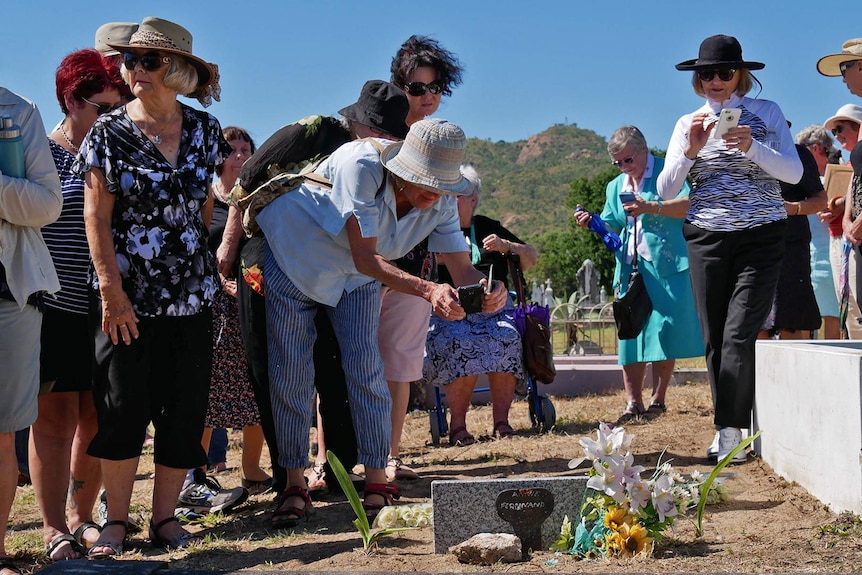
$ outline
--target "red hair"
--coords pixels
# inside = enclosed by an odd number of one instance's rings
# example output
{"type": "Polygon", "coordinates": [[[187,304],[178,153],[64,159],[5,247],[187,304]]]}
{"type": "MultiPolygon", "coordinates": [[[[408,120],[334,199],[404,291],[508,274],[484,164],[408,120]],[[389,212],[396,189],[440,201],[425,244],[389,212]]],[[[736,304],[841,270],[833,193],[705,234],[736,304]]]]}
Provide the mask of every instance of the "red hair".
{"type": "Polygon", "coordinates": [[[80,101],[84,98],[89,98],[111,88],[117,89],[121,96],[127,96],[128,88],[123,81],[118,66],[93,49],[84,49],[73,52],[65,57],[57,68],[55,80],[57,98],[63,113],[68,114],[66,103],[67,97],[80,101]]]}

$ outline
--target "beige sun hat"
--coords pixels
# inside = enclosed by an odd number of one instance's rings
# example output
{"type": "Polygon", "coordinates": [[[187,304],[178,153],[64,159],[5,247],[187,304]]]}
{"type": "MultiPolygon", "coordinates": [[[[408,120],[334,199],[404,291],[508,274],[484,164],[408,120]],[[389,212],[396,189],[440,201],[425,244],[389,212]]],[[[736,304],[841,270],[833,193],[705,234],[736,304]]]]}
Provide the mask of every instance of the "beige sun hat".
{"type": "Polygon", "coordinates": [[[461,175],[460,167],[463,162],[466,146],[466,136],[460,127],[443,119],[424,119],[412,124],[404,141],[389,145],[381,154],[381,161],[390,172],[406,181],[441,193],[455,195],[464,195],[470,183],[461,175]]]}
{"type": "Polygon", "coordinates": [[[837,112],[824,123],[824,127],[828,130],[834,129],[837,123],[841,121],[847,121],[855,123],[858,125],[862,126],[862,107],[854,104],[847,104],[840,107],[837,112]]]}
{"type": "Polygon", "coordinates": [[[133,34],[138,28],[138,24],[133,22],[109,22],[99,27],[95,34],[94,48],[105,56],[116,56],[121,53],[107,44],[111,43],[127,44],[133,34]]]}
{"type": "Polygon", "coordinates": [[[842,47],[842,52],[839,54],[833,54],[827,55],[819,59],[817,63],[817,69],[823,76],[842,76],[839,67],[841,63],[856,60],[862,60],[862,38],[856,38],[845,41],[842,47]]]}
{"type": "Polygon", "coordinates": [[[127,42],[107,42],[108,46],[122,52],[131,48],[140,49],[151,49],[179,55],[185,57],[196,69],[198,73],[198,89],[207,86],[216,79],[217,74],[215,66],[192,54],[192,35],[187,29],[180,25],[157,17],[146,17],[127,42]]]}

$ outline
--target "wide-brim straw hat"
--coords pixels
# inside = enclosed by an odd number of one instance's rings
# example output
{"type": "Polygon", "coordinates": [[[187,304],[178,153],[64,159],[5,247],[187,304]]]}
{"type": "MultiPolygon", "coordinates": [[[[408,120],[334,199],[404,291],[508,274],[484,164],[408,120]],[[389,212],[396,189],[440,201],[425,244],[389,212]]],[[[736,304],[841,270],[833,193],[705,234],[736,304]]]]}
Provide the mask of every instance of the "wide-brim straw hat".
{"type": "Polygon", "coordinates": [[[836,114],[826,120],[824,126],[827,130],[831,130],[835,128],[838,122],[843,121],[847,121],[852,122],[862,127],[862,107],[854,104],[847,104],[840,107],[836,113],[836,114]]]}
{"type": "Polygon", "coordinates": [[[460,167],[463,162],[466,146],[466,136],[459,126],[442,119],[425,119],[414,123],[410,128],[404,141],[389,145],[381,154],[381,161],[390,172],[408,182],[440,193],[454,195],[464,195],[470,184],[461,174],[460,167]]]}
{"type": "Polygon", "coordinates": [[[202,88],[212,83],[216,75],[213,65],[196,56],[192,52],[192,35],[187,29],[180,25],[157,17],[145,17],[127,43],[106,43],[110,47],[122,52],[132,49],[151,49],[182,56],[188,60],[196,69],[198,73],[198,88],[202,88]]]}
{"type": "Polygon", "coordinates": [[[856,60],[862,60],[862,37],[848,40],[842,44],[842,53],[827,55],[819,59],[817,63],[817,69],[823,76],[841,76],[840,65],[845,62],[856,60]]]}
{"type": "Polygon", "coordinates": [[[131,38],[132,34],[138,30],[138,24],[133,22],[111,22],[102,25],[96,30],[95,37],[94,48],[105,56],[116,56],[120,54],[118,50],[110,46],[111,43],[118,44],[127,44],[131,38]]]}
{"type": "Polygon", "coordinates": [[[742,56],[742,46],[735,37],[724,35],[716,35],[704,39],[700,46],[698,58],[684,61],[676,65],[676,69],[681,71],[709,69],[737,69],[760,70],[766,66],[762,62],[745,61],[742,56]]]}

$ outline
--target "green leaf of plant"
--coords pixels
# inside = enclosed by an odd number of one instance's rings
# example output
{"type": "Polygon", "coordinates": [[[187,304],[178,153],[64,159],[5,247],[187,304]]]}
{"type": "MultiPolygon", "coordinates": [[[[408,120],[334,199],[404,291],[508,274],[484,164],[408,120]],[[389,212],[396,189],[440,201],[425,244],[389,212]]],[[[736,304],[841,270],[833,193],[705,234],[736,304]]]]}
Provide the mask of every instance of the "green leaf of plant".
{"type": "Polygon", "coordinates": [[[761,430],[745,439],[741,442],[717,464],[709,476],[700,487],[696,519],[696,536],[701,536],[703,532],[702,525],[703,516],[707,498],[711,485],[721,472],[739,452],[743,450],[757,438],[761,435],[762,430],[761,430]]]}
{"type": "Polygon", "coordinates": [[[370,535],[370,525],[358,493],[346,470],[335,454],[328,449],[326,453],[327,460],[334,473],[337,480],[342,490],[347,497],[350,504],[357,518],[354,523],[363,540],[364,548],[368,548],[373,541],[370,535]]]}

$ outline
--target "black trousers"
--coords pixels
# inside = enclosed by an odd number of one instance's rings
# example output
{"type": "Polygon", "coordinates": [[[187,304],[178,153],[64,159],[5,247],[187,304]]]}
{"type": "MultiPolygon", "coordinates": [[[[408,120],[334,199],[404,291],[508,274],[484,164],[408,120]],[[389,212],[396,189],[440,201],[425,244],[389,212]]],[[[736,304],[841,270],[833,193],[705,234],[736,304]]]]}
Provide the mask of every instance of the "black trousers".
{"type": "MultiPolygon", "coordinates": [[[[315,384],[320,400],[320,407],[327,450],[331,450],[348,470],[357,464],[358,453],[354,429],[348,401],[346,384],[341,362],[340,350],[331,325],[325,313],[321,313],[316,316],[317,340],[314,348],[315,384]]],[[[268,363],[265,298],[251,288],[243,278],[237,280],[240,327],[255,397],[258,406],[263,431],[272,464],[274,482],[273,491],[279,493],[287,487],[287,471],[278,464],[279,452],[271,403],[268,363]]],[[[263,270],[263,256],[265,240],[261,235],[250,239],[244,246],[241,256],[248,267],[259,259],[259,269],[263,270]]],[[[327,467],[326,480],[331,489],[340,490],[334,475],[327,467]]]]}
{"type": "Polygon", "coordinates": [[[755,387],[755,345],[758,334],[771,308],[785,250],[785,220],[734,232],[707,231],[685,222],[683,232],[687,242],[692,288],[705,346],[707,366],[715,411],[714,423],[718,427],[750,427],[755,387]]]}

